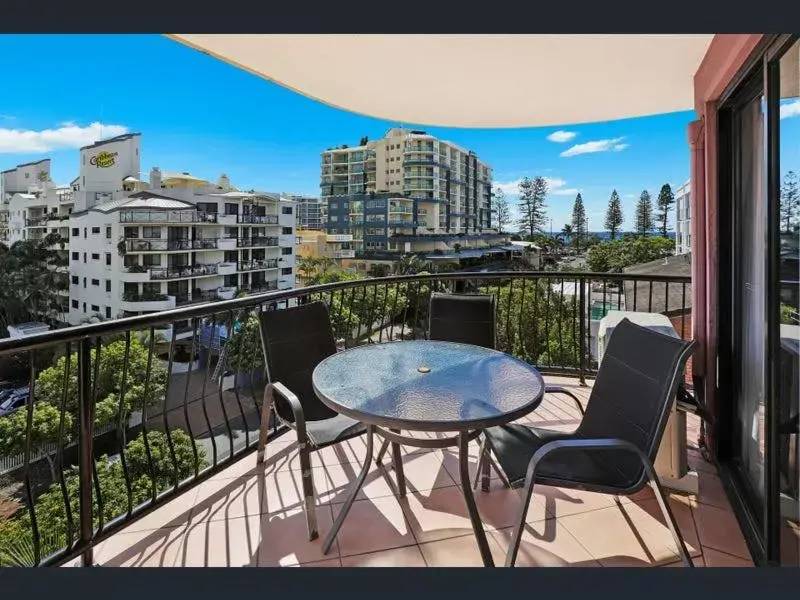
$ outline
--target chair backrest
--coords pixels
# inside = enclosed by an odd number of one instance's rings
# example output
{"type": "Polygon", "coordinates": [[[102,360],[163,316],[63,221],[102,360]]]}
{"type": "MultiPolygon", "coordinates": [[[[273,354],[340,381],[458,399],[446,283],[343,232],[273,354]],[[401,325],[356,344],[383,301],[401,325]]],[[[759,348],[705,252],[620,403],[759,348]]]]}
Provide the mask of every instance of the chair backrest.
{"type": "Polygon", "coordinates": [[[496,298],[492,295],[454,294],[433,293],[430,300],[429,321],[429,339],[434,340],[466,343],[495,349],[496,341],[496,298]]]}
{"type": "MultiPolygon", "coordinates": [[[[336,353],[336,346],[326,305],[320,301],[294,307],[260,313],[261,334],[268,381],[280,382],[299,398],[307,422],[335,417],[337,413],[326,406],[316,397],[312,385],[312,374],[315,367],[324,359],[336,353]]],[[[276,409],[280,417],[288,421],[293,421],[293,413],[287,403],[276,397],[276,409]]]]}
{"type": "MultiPolygon", "coordinates": [[[[686,342],[680,339],[656,332],[623,319],[612,332],[588,401],[585,414],[575,434],[583,438],[619,438],[635,444],[653,461],[657,454],[686,362],[696,347],[696,342],[686,342]]],[[[603,457],[605,461],[614,463],[615,468],[633,480],[642,476],[643,470],[640,461],[629,453],[616,456],[603,457]]]]}

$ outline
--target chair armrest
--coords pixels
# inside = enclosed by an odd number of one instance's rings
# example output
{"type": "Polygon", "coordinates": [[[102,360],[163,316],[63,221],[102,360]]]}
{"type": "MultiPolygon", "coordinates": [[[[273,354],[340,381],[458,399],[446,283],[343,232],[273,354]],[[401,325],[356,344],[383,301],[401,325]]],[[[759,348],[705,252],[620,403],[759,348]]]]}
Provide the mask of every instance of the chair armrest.
{"type": "Polygon", "coordinates": [[[529,463],[526,479],[527,484],[533,482],[537,466],[546,456],[554,452],[565,449],[604,450],[624,450],[634,453],[641,461],[650,479],[655,479],[655,472],[652,462],[638,446],[626,440],[610,438],[603,439],[569,439],[555,440],[546,443],[535,452],[529,463]]]}
{"type": "Polygon", "coordinates": [[[557,394],[557,393],[566,395],[572,399],[575,403],[581,415],[584,416],[584,409],[580,401],[577,396],[567,389],[561,386],[547,385],[545,388],[545,393],[557,394]]]}
{"type": "Polygon", "coordinates": [[[276,394],[286,401],[289,405],[292,411],[294,419],[294,426],[297,432],[300,443],[304,444],[307,438],[304,412],[298,397],[280,382],[273,382],[268,385],[268,393],[276,394]]]}

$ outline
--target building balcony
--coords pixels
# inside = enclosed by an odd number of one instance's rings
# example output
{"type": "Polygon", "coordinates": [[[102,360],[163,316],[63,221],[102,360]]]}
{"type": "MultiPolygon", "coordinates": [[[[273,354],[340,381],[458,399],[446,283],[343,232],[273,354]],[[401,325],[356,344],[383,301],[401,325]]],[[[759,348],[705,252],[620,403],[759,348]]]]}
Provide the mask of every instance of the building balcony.
{"type": "Polygon", "coordinates": [[[331,252],[331,257],[335,259],[346,259],[355,258],[355,250],[350,249],[346,250],[335,250],[331,252]]]}
{"type": "Polygon", "coordinates": [[[46,228],[48,225],[49,218],[50,217],[46,216],[36,218],[26,219],[25,222],[26,227],[42,227],[46,228]]]}
{"type": "Polygon", "coordinates": [[[240,248],[269,247],[277,247],[279,244],[279,237],[249,237],[245,238],[237,238],[237,247],[240,248]]]}
{"type": "Polygon", "coordinates": [[[278,215],[238,215],[237,222],[241,224],[273,225],[278,224],[278,215]]]}
{"type": "Polygon", "coordinates": [[[135,253],[162,252],[183,252],[197,250],[214,250],[218,248],[218,242],[217,238],[202,238],[193,240],[185,239],[174,239],[174,240],[155,238],[127,238],[125,241],[126,252],[135,253]]]}
{"type": "Polygon", "coordinates": [[[259,271],[278,268],[278,259],[265,259],[263,260],[240,261],[237,265],[237,271],[240,272],[259,271]]]}
{"type": "Polygon", "coordinates": [[[237,262],[223,262],[218,265],[217,273],[220,275],[232,275],[236,274],[237,270],[237,262]]]}
{"type": "Polygon", "coordinates": [[[326,242],[331,243],[352,242],[353,238],[352,234],[326,234],[326,242]]]}
{"type": "Polygon", "coordinates": [[[180,279],[211,276],[217,275],[218,268],[219,264],[201,264],[197,265],[186,265],[166,267],[153,267],[149,269],[150,279],[154,281],[180,279]]]}
{"type": "Polygon", "coordinates": [[[269,281],[261,282],[239,286],[238,290],[252,294],[264,293],[266,292],[278,290],[278,284],[277,280],[269,281]]]}
{"type": "Polygon", "coordinates": [[[144,294],[139,293],[135,294],[123,294],[120,306],[121,310],[132,312],[148,312],[168,310],[175,308],[177,304],[176,297],[162,294],[144,294]]]}
{"type": "MultiPolygon", "coordinates": [[[[181,457],[179,484],[174,487],[170,476],[158,481],[155,495],[125,485],[127,473],[120,469],[112,489],[104,469],[95,469],[89,444],[61,440],[52,447],[23,454],[9,480],[29,477],[37,495],[20,494],[20,505],[6,518],[18,520],[18,532],[41,551],[17,556],[18,564],[79,564],[91,554],[93,563],[111,566],[480,566],[481,560],[459,488],[461,474],[455,448],[407,451],[402,455],[409,495],[399,501],[394,471],[374,464],[361,436],[313,454],[310,474],[315,491],[319,538],[309,542],[296,439],[292,430],[277,423],[270,431],[263,465],[256,463],[262,385],[255,376],[222,378],[201,359],[196,373],[182,385],[169,385],[147,413],[148,436],[165,453],[177,443],[181,457]],[[103,506],[103,526],[97,528],[93,503],[73,511],[70,532],[92,524],[84,538],[68,538],[63,522],[48,523],[41,502],[64,503],[59,483],[48,481],[47,455],[68,448],[55,470],[70,478],[70,489],[94,490],[95,473],[103,506]],[[322,554],[321,545],[365,459],[366,481],[330,553],[322,554]],[[35,529],[26,516],[31,512],[42,516],[35,529]],[[77,461],[75,450],[84,450],[90,460],[77,461]]],[[[498,303],[498,349],[537,366],[545,375],[547,384],[564,386],[577,397],[577,405],[561,394],[546,394],[540,407],[517,421],[558,431],[573,431],[581,421],[597,369],[591,326],[585,336],[572,333],[599,317],[588,310],[597,298],[626,310],[667,313],[681,336],[691,332],[691,285],[688,278],[576,273],[476,273],[417,276],[401,281],[367,279],[352,288],[352,282],[271,294],[275,281],[266,284],[265,294],[236,303],[236,311],[271,309],[316,293],[323,302],[350,301],[359,326],[336,330],[345,347],[426,337],[427,321],[404,303],[357,302],[385,289],[401,295],[415,290],[414,306],[427,306],[432,291],[495,293],[511,300],[498,303]],[[550,318],[540,327],[526,327],[523,319],[508,319],[515,303],[546,303],[550,318]],[[651,288],[631,302],[629,284],[651,288]],[[667,289],[688,300],[674,305],[667,289]],[[583,316],[575,307],[587,306],[583,316]]],[[[617,502],[614,496],[541,485],[532,496],[517,566],[676,566],[677,552],[654,495],[648,488],[617,502]]],[[[685,456],[699,483],[695,492],[672,491],[668,500],[695,564],[712,566],[748,566],[751,558],[713,464],[705,462],[697,444],[701,425],[695,415],[686,413],[686,427],[674,440],[686,445],[685,456]]],[[[0,356],[28,357],[32,348],[62,353],[70,345],[78,361],[91,356],[94,340],[103,335],[103,350],[119,339],[122,353],[133,322],[124,319],[52,332],[52,340],[0,340],[0,356]]],[[[135,331],[182,331],[201,352],[218,351],[228,338],[228,328],[212,325],[228,307],[217,304],[180,309],[167,319],[161,314],[137,318],[135,331]]],[[[496,564],[502,564],[512,528],[522,506],[518,490],[506,488],[492,470],[486,491],[476,490],[475,499],[496,564]]],[[[127,425],[115,419],[98,430],[88,418],[83,439],[93,439],[97,462],[127,433],[127,425]]],[[[168,371],[188,351],[171,343],[156,352],[168,371]]],[[[479,441],[468,444],[468,476],[473,477],[477,468],[479,441]]],[[[157,467],[148,452],[144,471],[157,467]]],[[[149,381],[138,372],[133,377],[146,388],[149,381]]],[[[337,327],[336,311],[331,309],[332,326],[337,327]]],[[[289,275],[276,287],[289,285],[289,275]]],[[[142,365],[141,355],[130,365],[142,365]]],[[[429,439],[440,434],[418,434],[429,439]]]]}
{"type": "Polygon", "coordinates": [[[163,211],[141,210],[132,210],[128,211],[119,211],[120,222],[125,223],[162,223],[166,224],[189,223],[217,223],[217,213],[208,212],[193,210],[173,210],[163,211]]]}

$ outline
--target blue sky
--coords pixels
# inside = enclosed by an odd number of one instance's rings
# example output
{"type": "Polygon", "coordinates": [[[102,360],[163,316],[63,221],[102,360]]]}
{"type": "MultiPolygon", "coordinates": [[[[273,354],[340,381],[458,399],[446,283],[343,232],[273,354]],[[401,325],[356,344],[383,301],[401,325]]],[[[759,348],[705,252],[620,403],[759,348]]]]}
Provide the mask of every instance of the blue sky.
{"type": "MultiPolygon", "coordinates": [[[[185,171],[214,181],[224,171],[238,187],[318,194],[320,151],[343,142],[354,146],[363,134],[376,139],[395,123],[364,117],[326,106],[157,35],[0,35],[0,70],[13,74],[15,92],[3,94],[0,104],[0,170],[46,156],[53,158],[53,179],[66,184],[78,173],[78,147],[96,140],[102,127],[103,137],[127,131],[142,132],[142,175],[155,165],[166,171],[185,171]]],[[[495,179],[513,198],[514,183],[524,176],[545,176],[552,184],[547,210],[557,231],[569,220],[575,195],[580,190],[586,204],[590,230],[602,229],[604,210],[614,187],[622,198],[627,228],[631,227],[636,199],[644,188],[655,196],[663,183],[679,186],[689,178],[689,154],[685,127],[693,117],[692,111],[645,118],[586,125],[500,130],[425,128],[429,132],[473,150],[493,166],[495,179]],[[547,138],[557,131],[573,133],[567,141],[551,141],[547,138]]],[[[591,102],[588,98],[574,98],[575,102],[591,102]]]]}

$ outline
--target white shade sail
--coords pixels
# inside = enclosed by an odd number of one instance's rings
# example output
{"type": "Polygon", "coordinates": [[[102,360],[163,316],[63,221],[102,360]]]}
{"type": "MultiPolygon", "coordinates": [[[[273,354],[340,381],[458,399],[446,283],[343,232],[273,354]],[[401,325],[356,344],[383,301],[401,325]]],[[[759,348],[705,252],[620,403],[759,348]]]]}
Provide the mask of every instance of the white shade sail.
{"type": "Polygon", "coordinates": [[[171,38],[307,96],[342,109],[399,123],[453,127],[496,128],[565,125],[619,119],[693,109],[693,78],[714,35],[385,35],[189,34],[169,34],[171,38]]]}

